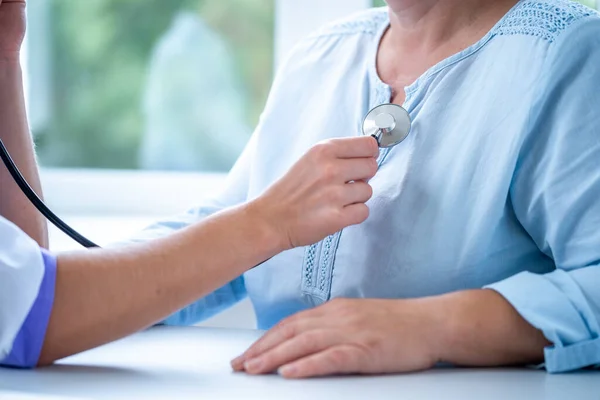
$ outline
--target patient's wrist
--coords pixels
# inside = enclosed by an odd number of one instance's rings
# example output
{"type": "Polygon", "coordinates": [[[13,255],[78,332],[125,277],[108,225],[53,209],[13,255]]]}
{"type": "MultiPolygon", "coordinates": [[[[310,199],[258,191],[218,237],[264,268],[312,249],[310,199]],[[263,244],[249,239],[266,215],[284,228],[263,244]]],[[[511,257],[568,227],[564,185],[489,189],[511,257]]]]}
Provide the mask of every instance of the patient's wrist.
{"type": "Polygon", "coordinates": [[[442,296],[430,297],[407,300],[413,303],[411,306],[416,308],[421,317],[421,321],[419,325],[422,327],[421,337],[425,342],[429,353],[429,357],[435,363],[447,361],[448,347],[452,345],[453,335],[457,333],[454,330],[455,316],[443,295],[442,296]]]}
{"type": "Polygon", "coordinates": [[[438,347],[439,361],[465,366],[494,366],[539,363],[543,358],[543,348],[548,345],[542,334],[523,320],[512,306],[500,295],[494,291],[485,289],[460,291],[433,298],[438,307],[431,308],[439,324],[438,347]]]}

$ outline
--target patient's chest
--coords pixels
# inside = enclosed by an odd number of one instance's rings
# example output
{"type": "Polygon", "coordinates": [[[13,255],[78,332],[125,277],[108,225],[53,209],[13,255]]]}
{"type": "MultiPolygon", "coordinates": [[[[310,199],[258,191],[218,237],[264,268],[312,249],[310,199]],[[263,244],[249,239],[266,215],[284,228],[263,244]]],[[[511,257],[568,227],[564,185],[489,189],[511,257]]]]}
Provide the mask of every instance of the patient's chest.
{"type": "MultiPolygon", "coordinates": [[[[379,156],[380,168],[372,182],[374,196],[369,202],[370,216],[364,224],[347,228],[317,244],[283,253],[246,275],[247,290],[258,308],[270,309],[275,303],[291,312],[326,301],[333,297],[405,298],[432,295],[468,288],[478,288],[527,269],[536,272],[546,272],[553,267],[537,248],[511,211],[510,188],[528,116],[527,110],[508,107],[495,109],[471,92],[462,93],[455,89],[433,84],[410,94],[405,105],[413,120],[413,129],[406,141],[379,156]]],[[[390,100],[389,89],[362,84],[355,87],[346,94],[324,102],[317,98],[302,103],[301,110],[284,104],[264,125],[251,180],[250,197],[257,196],[292,165],[299,157],[320,140],[336,137],[360,135],[361,121],[369,108],[390,100]]],[[[515,100],[510,93],[494,93],[495,101],[508,103],[515,100]]],[[[263,327],[277,316],[264,316],[263,327]]]]}

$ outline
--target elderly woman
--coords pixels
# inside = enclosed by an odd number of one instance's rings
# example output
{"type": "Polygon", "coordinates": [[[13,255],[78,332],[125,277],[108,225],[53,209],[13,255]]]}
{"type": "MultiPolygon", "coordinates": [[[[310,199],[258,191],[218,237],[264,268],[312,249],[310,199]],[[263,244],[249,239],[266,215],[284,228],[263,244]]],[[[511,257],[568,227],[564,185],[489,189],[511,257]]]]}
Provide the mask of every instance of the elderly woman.
{"type": "Polygon", "coordinates": [[[557,373],[600,364],[600,16],[590,9],[568,0],[387,0],[389,8],[369,10],[326,27],[300,42],[278,73],[266,109],[247,149],[229,176],[227,190],[182,218],[152,226],[140,239],[161,235],[222,209],[253,199],[276,180],[311,146],[324,139],[361,135],[361,121],[370,108],[389,101],[404,106],[414,122],[412,133],[402,144],[380,154],[378,175],[370,181],[374,189],[368,220],[307,247],[286,251],[167,320],[170,324],[191,324],[249,295],[256,310],[260,329],[273,329],[231,365],[255,375],[275,371],[292,378],[339,373],[381,373],[423,370],[442,362],[465,366],[496,366],[545,363],[546,370],[557,373]]]}

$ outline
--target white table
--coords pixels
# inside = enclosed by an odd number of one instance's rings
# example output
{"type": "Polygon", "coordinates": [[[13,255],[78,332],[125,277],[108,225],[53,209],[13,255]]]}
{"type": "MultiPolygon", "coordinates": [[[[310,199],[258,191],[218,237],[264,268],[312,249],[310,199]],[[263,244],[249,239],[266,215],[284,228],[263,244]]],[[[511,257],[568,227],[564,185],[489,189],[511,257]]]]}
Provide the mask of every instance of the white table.
{"type": "Polygon", "coordinates": [[[523,369],[482,370],[439,369],[423,373],[393,376],[332,378],[300,381],[287,381],[277,376],[252,377],[230,372],[229,361],[248,347],[260,334],[255,331],[159,327],[103,347],[67,359],[52,367],[32,371],[0,370],[0,396],[2,390],[88,399],[258,399],[345,399],[392,399],[457,400],[474,399],[499,400],[578,399],[600,399],[600,372],[585,372],[563,375],[549,375],[542,371],[523,369]]]}

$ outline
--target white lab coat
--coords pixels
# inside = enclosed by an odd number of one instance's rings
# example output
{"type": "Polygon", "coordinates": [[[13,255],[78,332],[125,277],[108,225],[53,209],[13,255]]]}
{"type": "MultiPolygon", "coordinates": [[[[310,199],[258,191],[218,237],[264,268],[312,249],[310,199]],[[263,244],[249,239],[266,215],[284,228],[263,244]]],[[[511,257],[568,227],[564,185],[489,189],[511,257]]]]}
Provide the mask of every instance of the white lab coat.
{"type": "Polygon", "coordinates": [[[11,351],[14,341],[38,295],[39,290],[44,274],[44,261],[39,247],[36,242],[16,226],[0,216],[0,361],[6,358],[11,351]]]}

